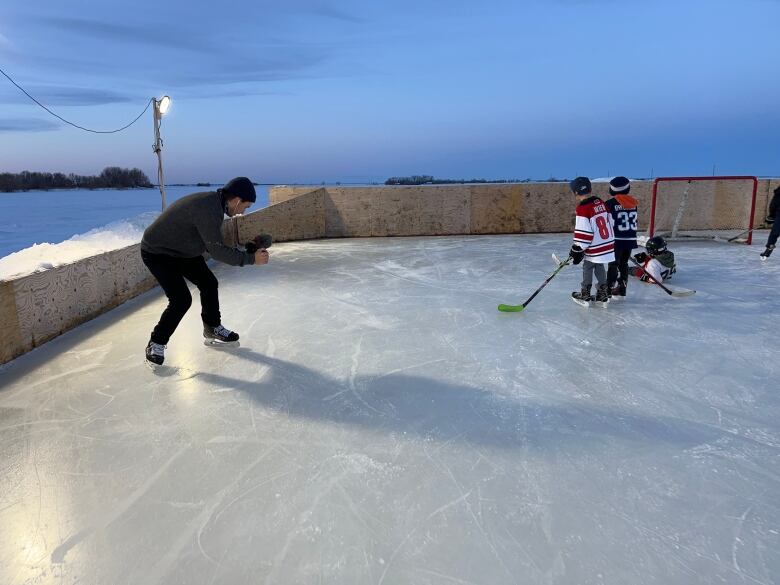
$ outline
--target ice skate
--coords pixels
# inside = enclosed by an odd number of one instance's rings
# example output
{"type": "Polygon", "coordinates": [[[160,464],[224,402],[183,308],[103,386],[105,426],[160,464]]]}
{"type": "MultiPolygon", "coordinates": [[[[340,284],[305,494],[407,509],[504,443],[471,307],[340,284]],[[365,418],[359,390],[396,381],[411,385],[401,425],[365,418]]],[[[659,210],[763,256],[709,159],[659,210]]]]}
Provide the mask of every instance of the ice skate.
{"type": "Polygon", "coordinates": [[[590,293],[590,287],[583,286],[580,291],[576,291],[571,293],[571,297],[574,302],[580,305],[585,307],[589,307],[594,298],[590,293]]]}
{"type": "Polygon", "coordinates": [[[625,301],[627,288],[624,283],[618,283],[611,289],[609,299],[611,301],[615,300],[620,301],[625,301]]]}
{"type": "Polygon", "coordinates": [[[204,337],[204,345],[214,347],[238,347],[240,346],[238,334],[225,328],[224,326],[220,325],[213,327],[204,325],[203,333],[204,337]]]}
{"type": "Polygon", "coordinates": [[[156,369],[164,364],[164,352],[166,348],[166,345],[154,343],[154,342],[150,340],[146,347],[145,353],[147,365],[153,369],[156,369]]]}
{"type": "Polygon", "coordinates": [[[595,298],[592,302],[592,305],[601,308],[606,308],[608,304],[609,300],[609,290],[607,284],[603,284],[598,287],[597,292],[595,298]]]}

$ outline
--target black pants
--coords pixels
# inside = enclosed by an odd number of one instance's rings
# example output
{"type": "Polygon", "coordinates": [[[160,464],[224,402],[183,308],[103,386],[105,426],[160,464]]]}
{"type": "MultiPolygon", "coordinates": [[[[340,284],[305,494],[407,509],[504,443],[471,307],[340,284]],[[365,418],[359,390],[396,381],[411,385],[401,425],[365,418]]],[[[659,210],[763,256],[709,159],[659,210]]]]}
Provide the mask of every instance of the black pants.
{"type": "Polygon", "coordinates": [[[221,324],[218,295],[218,280],[208,267],[203,257],[187,258],[178,258],[166,255],[152,254],[142,251],[141,255],[144,263],[161,286],[169,301],[168,305],[151,335],[151,340],[156,343],[167,344],[171,336],[192,304],[192,298],[185,280],[186,279],[196,285],[200,292],[202,310],[201,315],[204,324],[214,327],[221,324]]]}
{"type": "Polygon", "coordinates": [[[609,263],[607,274],[607,280],[610,289],[613,288],[618,281],[618,273],[620,274],[619,281],[623,286],[627,285],[629,273],[628,263],[631,256],[632,249],[628,248],[623,249],[616,249],[615,254],[616,260],[609,263]]]}
{"type": "Polygon", "coordinates": [[[775,245],[780,235],[780,214],[777,214],[773,223],[766,245],[769,246],[775,245]]]}

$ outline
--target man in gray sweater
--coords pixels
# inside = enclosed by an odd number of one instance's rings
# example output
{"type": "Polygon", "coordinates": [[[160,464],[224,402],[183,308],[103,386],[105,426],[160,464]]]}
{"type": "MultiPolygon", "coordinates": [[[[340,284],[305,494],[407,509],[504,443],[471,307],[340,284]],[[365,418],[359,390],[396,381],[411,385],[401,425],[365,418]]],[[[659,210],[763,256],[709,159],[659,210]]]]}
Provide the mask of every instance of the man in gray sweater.
{"type": "Polygon", "coordinates": [[[169,302],[153,331],[146,349],[146,359],[152,364],[162,365],[164,358],[164,351],[171,336],[193,302],[185,279],[196,285],[200,292],[205,343],[238,343],[239,335],[222,326],[219,307],[217,278],[208,267],[203,256],[206,251],[217,260],[234,266],[265,265],[269,259],[267,250],[261,249],[251,253],[225,245],[220,231],[225,216],[240,215],[257,200],[253,183],[245,176],[233,179],[216,191],[196,193],[183,197],[172,204],[145,230],[141,244],[141,259],[164,290],[169,302]]]}

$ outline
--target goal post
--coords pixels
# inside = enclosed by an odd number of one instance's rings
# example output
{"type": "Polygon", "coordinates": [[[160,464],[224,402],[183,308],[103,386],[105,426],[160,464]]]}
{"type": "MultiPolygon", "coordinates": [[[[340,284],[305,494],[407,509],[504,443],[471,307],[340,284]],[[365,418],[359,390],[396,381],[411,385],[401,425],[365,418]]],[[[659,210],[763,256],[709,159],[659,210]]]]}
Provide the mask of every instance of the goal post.
{"type": "Polygon", "coordinates": [[[653,181],[651,210],[648,233],[650,237],[660,235],[672,240],[704,239],[751,244],[758,186],[758,179],[754,176],[706,176],[702,177],[659,177],[653,181]]]}

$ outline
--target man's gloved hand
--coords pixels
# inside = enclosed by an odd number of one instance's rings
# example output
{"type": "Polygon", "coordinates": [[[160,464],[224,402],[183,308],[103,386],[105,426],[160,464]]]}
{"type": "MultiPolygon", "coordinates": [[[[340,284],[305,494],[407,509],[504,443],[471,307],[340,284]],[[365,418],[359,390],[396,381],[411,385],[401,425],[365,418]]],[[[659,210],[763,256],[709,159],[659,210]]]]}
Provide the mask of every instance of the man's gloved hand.
{"type": "Polygon", "coordinates": [[[765,223],[770,224],[770,225],[774,223],[775,219],[775,217],[770,215],[768,215],[765,220],[765,223]]]}
{"type": "Polygon", "coordinates": [[[571,248],[569,256],[571,257],[574,265],[581,263],[584,257],[584,251],[578,244],[573,244],[571,248]]]}
{"type": "Polygon", "coordinates": [[[267,234],[260,234],[251,241],[245,244],[246,251],[251,254],[254,254],[257,250],[261,250],[266,249],[271,247],[273,240],[271,236],[267,234]]]}
{"type": "Polygon", "coordinates": [[[645,262],[648,258],[647,254],[643,252],[634,255],[634,259],[640,264],[645,262]]]}

